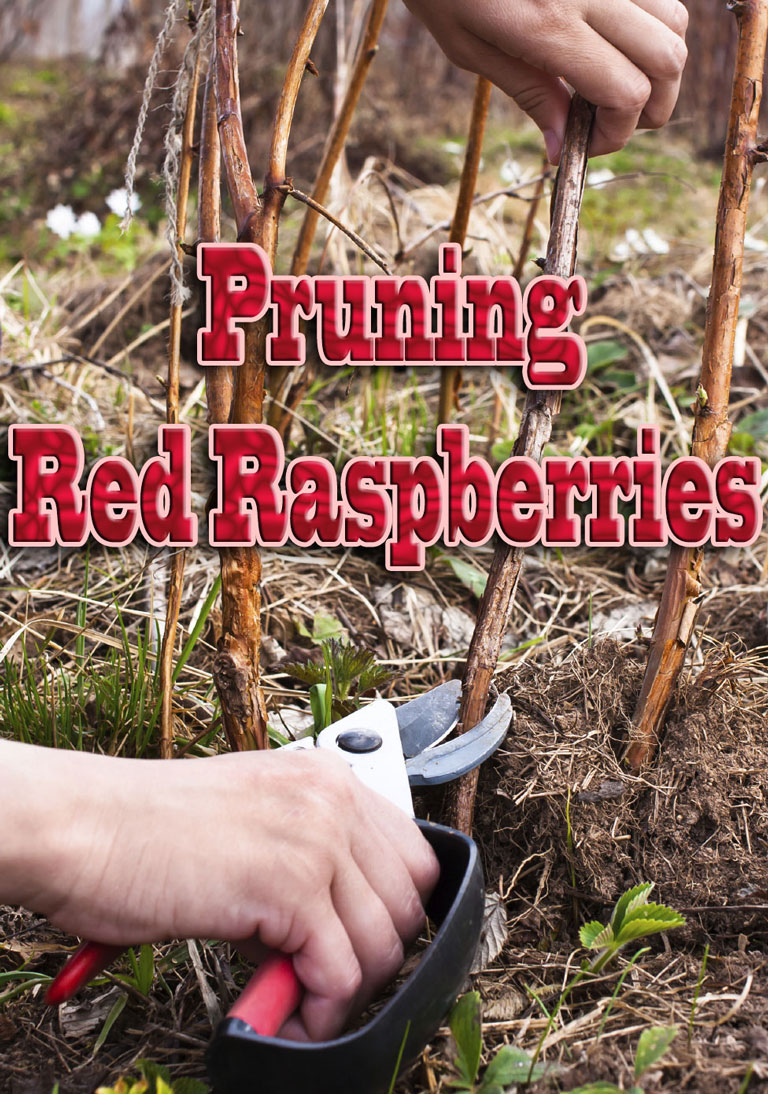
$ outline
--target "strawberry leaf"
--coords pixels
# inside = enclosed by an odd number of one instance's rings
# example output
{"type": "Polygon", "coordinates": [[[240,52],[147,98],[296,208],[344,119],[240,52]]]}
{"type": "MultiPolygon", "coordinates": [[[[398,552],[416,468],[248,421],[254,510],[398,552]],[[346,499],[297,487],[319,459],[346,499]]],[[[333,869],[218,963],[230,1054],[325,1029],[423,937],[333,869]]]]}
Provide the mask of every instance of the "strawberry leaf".
{"type": "Polygon", "coordinates": [[[630,910],[634,910],[646,902],[654,886],[653,883],[643,883],[627,891],[617,902],[611,917],[611,923],[616,934],[618,934],[625,917],[630,910]]]}
{"type": "Polygon", "coordinates": [[[678,1026],[669,1027],[654,1027],[646,1030],[642,1033],[638,1043],[635,1060],[635,1079],[639,1079],[641,1075],[651,1067],[667,1052],[678,1033],[678,1026]]]}

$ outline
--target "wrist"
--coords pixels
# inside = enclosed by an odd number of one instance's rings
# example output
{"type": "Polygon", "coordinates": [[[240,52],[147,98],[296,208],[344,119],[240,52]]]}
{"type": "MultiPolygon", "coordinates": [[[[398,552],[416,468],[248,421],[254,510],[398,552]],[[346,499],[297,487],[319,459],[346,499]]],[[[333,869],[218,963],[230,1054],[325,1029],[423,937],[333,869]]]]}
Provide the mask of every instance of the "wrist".
{"type": "Polygon", "coordinates": [[[50,915],[68,896],[82,864],[86,860],[97,821],[99,776],[105,762],[103,758],[67,751],[0,741],[0,799],[7,803],[3,845],[0,851],[0,899],[50,915]],[[85,765],[101,769],[93,772],[83,770],[85,765]]]}
{"type": "Polygon", "coordinates": [[[34,907],[56,861],[58,836],[63,826],[58,803],[61,796],[61,782],[56,776],[56,753],[52,750],[4,741],[0,745],[0,798],[4,801],[6,823],[0,857],[0,896],[4,902],[34,907]]]}

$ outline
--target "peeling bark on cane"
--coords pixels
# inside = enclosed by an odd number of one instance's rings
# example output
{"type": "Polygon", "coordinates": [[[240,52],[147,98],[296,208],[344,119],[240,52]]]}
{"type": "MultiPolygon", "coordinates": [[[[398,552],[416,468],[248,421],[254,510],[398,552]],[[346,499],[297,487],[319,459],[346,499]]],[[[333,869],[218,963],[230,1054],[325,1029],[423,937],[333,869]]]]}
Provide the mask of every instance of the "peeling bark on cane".
{"type": "MultiPolygon", "coordinates": [[[[238,29],[238,0],[217,0],[213,51],[218,127],[224,171],[237,225],[239,241],[254,243],[262,247],[273,267],[276,255],[279,217],[285,198],[287,149],[295,106],[314,40],[329,0],[311,0],[288,66],[275,117],[263,195],[259,196],[253,181],[244,138],[240,106],[236,37],[238,29]]],[[[212,671],[220,699],[225,732],[232,749],[267,748],[266,709],[260,685],[259,664],[261,637],[260,608],[261,557],[256,548],[222,548],[221,553],[222,593],[222,635],[212,671]]],[[[236,369],[230,419],[234,423],[262,423],[266,360],[267,319],[246,326],[244,362],[236,369]]]]}
{"type": "MultiPolygon", "coordinates": [[[[495,551],[468,656],[463,685],[460,721],[462,728],[474,726],[483,717],[524,558],[524,551],[501,543],[495,551]]],[[[579,96],[575,96],[571,109],[561,163],[553,192],[550,236],[545,268],[545,273],[566,278],[573,275],[576,265],[579,216],[587,171],[589,142],[594,118],[594,108],[579,96]]],[[[550,439],[553,421],[560,409],[562,392],[558,391],[530,391],[526,400],[514,454],[540,461],[543,449],[550,439]]],[[[473,771],[452,785],[446,799],[446,823],[468,834],[471,833],[478,776],[478,771],[473,771]]]]}
{"type": "MultiPolygon", "coordinates": [[[[742,284],[744,245],[753,168],[761,153],[756,144],[768,31],[768,0],[748,0],[731,5],[739,24],[739,38],[717,222],[712,283],[709,295],[699,389],[704,395],[696,402],[692,454],[714,467],[726,454],[731,428],[728,413],[732,364],[742,284]]],[[[633,721],[631,740],[624,760],[635,774],[652,759],[685,657],[695,621],[701,586],[703,548],[686,548],[675,545],[670,550],[667,573],[648,658],[646,672],[633,721]]]]}

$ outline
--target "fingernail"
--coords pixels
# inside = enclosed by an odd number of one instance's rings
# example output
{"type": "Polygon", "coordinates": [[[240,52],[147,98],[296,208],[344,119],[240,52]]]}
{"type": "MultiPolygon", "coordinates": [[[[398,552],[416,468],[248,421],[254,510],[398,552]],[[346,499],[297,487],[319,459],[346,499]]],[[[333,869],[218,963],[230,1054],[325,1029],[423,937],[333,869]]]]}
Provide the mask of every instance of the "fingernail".
{"type": "Polygon", "coordinates": [[[556,165],[559,161],[561,146],[561,141],[559,136],[554,130],[548,129],[543,131],[543,135],[547,152],[548,158],[551,164],[556,165]]]}

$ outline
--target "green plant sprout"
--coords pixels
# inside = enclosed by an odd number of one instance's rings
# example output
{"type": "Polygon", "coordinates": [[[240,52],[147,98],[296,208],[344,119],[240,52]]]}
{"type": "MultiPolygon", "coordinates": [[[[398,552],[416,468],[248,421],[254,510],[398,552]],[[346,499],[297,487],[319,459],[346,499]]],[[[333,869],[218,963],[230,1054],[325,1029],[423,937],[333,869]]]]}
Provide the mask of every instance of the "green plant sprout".
{"type": "Polygon", "coordinates": [[[96,1090],[96,1094],[209,1094],[209,1086],[202,1081],[190,1078],[180,1078],[172,1080],[167,1068],[148,1060],[138,1060],[136,1066],[140,1074],[137,1079],[120,1077],[113,1086],[101,1086],[96,1090]]]}
{"type": "Polygon", "coordinates": [[[701,990],[706,974],[707,965],[709,954],[709,942],[705,947],[704,953],[696,986],[692,1002],[688,1025],[688,1045],[691,1045],[694,1026],[695,1015],[701,990]]]}
{"type": "Polygon", "coordinates": [[[458,1076],[448,1082],[455,1089],[476,1094],[502,1094],[511,1085],[530,1082],[555,1072],[554,1065],[537,1065],[529,1053],[515,1046],[503,1045],[488,1064],[481,1079],[479,1073],[482,1050],[482,1012],[480,996],[477,991],[466,994],[460,998],[452,1010],[449,1021],[456,1047],[455,1065],[458,1076]]]}
{"type": "Polygon", "coordinates": [[[365,693],[381,687],[390,681],[392,675],[376,662],[373,653],[332,638],[321,643],[322,662],[293,663],[286,665],[284,671],[289,675],[310,686],[310,700],[314,723],[313,729],[316,734],[329,725],[359,708],[361,698],[365,693]]]}
{"type": "Polygon", "coordinates": [[[599,1082],[587,1084],[569,1091],[565,1094],[644,1094],[644,1089],[637,1084],[641,1077],[646,1072],[666,1054],[678,1033],[678,1026],[669,1027],[652,1027],[644,1031],[639,1038],[635,1056],[634,1071],[635,1084],[627,1091],[610,1082],[599,1082]]]}
{"type": "MultiPolygon", "coordinates": [[[[482,1079],[478,1079],[482,1047],[482,1014],[479,994],[475,991],[462,996],[453,1009],[449,1020],[457,1051],[455,1065],[459,1076],[449,1082],[452,1087],[477,1094],[501,1094],[512,1084],[529,1084],[554,1070],[552,1065],[541,1065],[538,1061],[544,1044],[567,997],[581,981],[601,971],[629,942],[683,925],[686,920],[675,911],[665,906],[649,903],[653,883],[643,883],[626,892],[615,905],[610,921],[607,925],[594,921],[581,927],[580,936],[584,948],[600,950],[593,963],[585,961],[577,974],[565,987],[553,1009],[549,1011],[532,989],[527,989],[548,1019],[533,1055],[514,1046],[504,1045],[486,1068],[482,1079]]],[[[647,1037],[641,1038],[636,1059],[636,1079],[659,1057],[650,1058],[662,1042],[662,1031],[650,1030],[647,1037]]],[[[608,1083],[582,1089],[578,1094],[612,1094],[617,1088],[608,1083]]],[[[612,1005],[629,970],[648,949],[644,948],[636,953],[620,979],[611,999],[612,1005]]],[[[665,1052],[677,1032],[676,1026],[658,1056],[665,1052]]]]}
{"type": "MultiPolygon", "coordinates": [[[[551,1013],[541,1006],[547,1017],[547,1023],[542,1033],[533,1056],[534,1064],[538,1059],[544,1044],[567,997],[581,981],[602,971],[628,943],[683,925],[686,919],[667,906],[649,903],[649,897],[655,883],[642,883],[628,891],[617,901],[608,924],[592,921],[582,926],[580,933],[581,944],[587,949],[600,951],[593,962],[584,961],[580,970],[564,989],[551,1013]]],[[[542,1005],[534,993],[529,993],[542,1005]]]]}
{"type": "Polygon", "coordinates": [[[599,950],[598,956],[584,971],[593,974],[600,972],[628,943],[684,925],[686,919],[670,907],[649,902],[649,897],[654,887],[654,883],[643,883],[626,892],[616,904],[608,924],[592,921],[582,926],[579,934],[582,945],[589,950],[599,950]]]}
{"type": "MultiPolygon", "coordinates": [[[[545,1077],[551,1077],[559,1070],[555,1064],[541,1065],[524,1049],[509,1045],[503,1045],[485,1068],[483,1075],[479,1077],[482,1048],[482,1012],[479,992],[470,992],[461,997],[452,1010],[449,1021],[456,1048],[455,1067],[458,1075],[447,1083],[452,1088],[474,1094],[505,1094],[512,1085],[528,1085],[545,1077]]],[[[677,1025],[668,1027],[651,1027],[641,1033],[635,1054],[634,1071],[635,1085],[626,1093],[613,1083],[600,1081],[588,1084],[567,1092],[567,1094],[644,1094],[644,1089],[636,1084],[647,1071],[665,1055],[678,1033],[677,1025]]]]}

